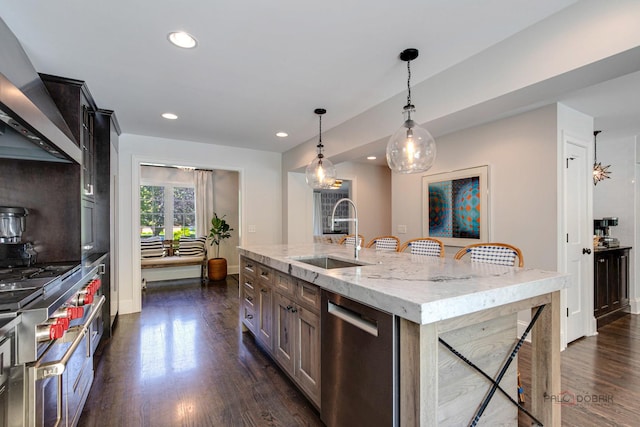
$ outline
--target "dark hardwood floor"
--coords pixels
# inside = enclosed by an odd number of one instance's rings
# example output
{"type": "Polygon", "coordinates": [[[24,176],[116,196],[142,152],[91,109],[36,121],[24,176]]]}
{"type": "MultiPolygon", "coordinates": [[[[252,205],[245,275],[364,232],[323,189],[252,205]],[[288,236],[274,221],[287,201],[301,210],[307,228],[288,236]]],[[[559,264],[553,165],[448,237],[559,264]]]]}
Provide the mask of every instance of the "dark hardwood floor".
{"type": "Polygon", "coordinates": [[[143,308],[142,313],[120,316],[114,335],[104,350],[96,369],[95,380],[78,426],[321,426],[318,413],[277,367],[258,349],[251,335],[241,333],[238,324],[238,276],[229,276],[224,284],[212,283],[201,287],[198,279],[192,284],[176,286],[150,287],[143,295],[143,308]]]}
{"type": "MultiPolygon", "coordinates": [[[[640,315],[627,315],[599,329],[596,336],[582,338],[570,344],[561,356],[562,394],[553,398],[556,404],[562,405],[562,425],[567,427],[604,426],[640,426],[640,330],[640,315]]],[[[530,402],[527,392],[530,382],[530,347],[526,342],[520,353],[519,366],[525,391],[526,408],[530,402]]],[[[521,427],[531,425],[530,420],[521,413],[519,419],[521,427]]]]}
{"type": "MultiPolygon", "coordinates": [[[[241,333],[238,324],[238,276],[229,276],[225,283],[200,286],[199,281],[187,285],[152,287],[143,293],[143,313],[120,316],[113,338],[104,348],[102,356],[97,365],[94,383],[78,426],[322,426],[317,412],[288,379],[257,346],[250,335],[241,333]]],[[[562,354],[562,394],[557,399],[562,408],[562,426],[640,426],[640,316],[628,315],[600,329],[597,336],[581,339],[571,344],[562,354]]],[[[529,389],[530,375],[530,349],[526,342],[519,356],[519,366],[525,390],[526,406],[530,403],[529,389]]],[[[531,421],[521,414],[519,421],[522,426],[531,425],[531,421]]]]}

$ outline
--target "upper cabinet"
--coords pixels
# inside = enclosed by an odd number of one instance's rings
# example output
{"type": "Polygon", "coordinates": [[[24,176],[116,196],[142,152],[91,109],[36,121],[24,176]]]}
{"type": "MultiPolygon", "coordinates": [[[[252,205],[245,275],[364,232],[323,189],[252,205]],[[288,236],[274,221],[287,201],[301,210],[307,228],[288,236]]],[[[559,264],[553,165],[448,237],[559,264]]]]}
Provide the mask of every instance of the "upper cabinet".
{"type": "Polygon", "coordinates": [[[95,136],[95,116],[97,109],[96,105],[86,85],[83,81],[44,74],[39,74],[42,80],[69,127],[76,143],[82,151],[82,194],[84,199],[93,200],[96,189],[95,174],[94,170],[96,161],[95,156],[96,145],[95,136]]]}

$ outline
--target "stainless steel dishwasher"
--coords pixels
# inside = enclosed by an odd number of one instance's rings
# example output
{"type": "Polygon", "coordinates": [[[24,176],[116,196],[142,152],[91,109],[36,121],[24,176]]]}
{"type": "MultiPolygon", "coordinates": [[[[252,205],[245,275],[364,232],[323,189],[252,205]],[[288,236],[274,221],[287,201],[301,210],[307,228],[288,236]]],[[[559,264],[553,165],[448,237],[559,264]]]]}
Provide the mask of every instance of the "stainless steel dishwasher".
{"type": "Polygon", "coordinates": [[[397,397],[398,369],[398,329],[396,317],[390,314],[359,303],[337,294],[322,290],[321,336],[321,419],[328,427],[357,426],[398,426],[398,401],[397,397]]]}

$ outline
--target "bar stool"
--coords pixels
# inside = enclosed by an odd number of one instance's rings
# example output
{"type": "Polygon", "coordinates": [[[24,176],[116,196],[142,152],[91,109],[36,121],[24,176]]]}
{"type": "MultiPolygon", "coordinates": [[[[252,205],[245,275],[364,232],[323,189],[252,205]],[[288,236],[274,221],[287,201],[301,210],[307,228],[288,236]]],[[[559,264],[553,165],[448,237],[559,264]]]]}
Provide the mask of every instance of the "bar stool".
{"type": "MultiPolygon", "coordinates": [[[[343,237],[338,241],[339,246],[340,245],[352,245],[352,247],[355,243],[355,238],[353,234],[345,236],[343,237]]],[[[359,243],[360,247],[362,247],[364,243],[365,239],[363,235],[359,233],[359,243]]]]}
{"type": "Polygon", "coordinates": [[[398,252],[403,252],[409,247],[411,255],[419,255],[437,257],[445,257],[445,250],[443,242],[437,239],[428,237],[422,237],[409,240],[404,243],[398,252]]]}
{"type": "Polygon", "coordinates": [[[463,258],[466,254],[470,254],[470,258],[471,262],[478,262],[501,265],[524,267],[523,255],[520,249],[512,245],[504,243],[478,243],[469,245],[461,249],[455,254],[454,259],[459,260],[463,258]]]}
{"type": "Polygon", "coordinates": [[[390,236],[380,236],[373,238],[368,244],[367,242],[366,248],[375,247],[376,250],[383,251],[398,251],[400,246],[400,240],[395,236],[388,235],[390,236]]]}

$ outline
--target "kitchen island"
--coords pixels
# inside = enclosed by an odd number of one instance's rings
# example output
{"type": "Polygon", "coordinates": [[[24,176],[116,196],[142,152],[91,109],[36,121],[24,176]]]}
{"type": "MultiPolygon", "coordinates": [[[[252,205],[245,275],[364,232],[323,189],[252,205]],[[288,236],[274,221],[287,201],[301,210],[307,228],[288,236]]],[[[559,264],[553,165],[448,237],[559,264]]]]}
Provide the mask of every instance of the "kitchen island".
{"type": "MultiPolygon", "coordinates": [[[[569,276],[555,272],[466,262],[365,249],[361,251],[358,262],[363,265],[329,269],[314,266],[302,261],[325,256],[353,262],[353,248],[326,244],[294,244],[241,247],[241,280],[244,266],[255,263],[279,273],[281,277],[313,285],[394,315],[399,319],[398,360],[397,418],[402,426],[469,425],[492,387],[490,381],[480,375],[446,347],[450,346],[493,378],[499,374],[517,342],[517,313],[524,310],[536,310],[544,305],[532,330],[532,388],[530,392],[533,415],[545,425],[560,425],[560,406],[553,398],[560,395],[560,338],[559,291],[569,285],[569,276]]],[[[478,425],[517,425],[517,409],[501,392],[496,392],[479,419],[478,425]]],[[[513,399],[517,398],[515,362],[505,371],[500,385],[513,399]]]]}

